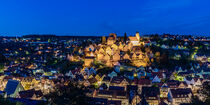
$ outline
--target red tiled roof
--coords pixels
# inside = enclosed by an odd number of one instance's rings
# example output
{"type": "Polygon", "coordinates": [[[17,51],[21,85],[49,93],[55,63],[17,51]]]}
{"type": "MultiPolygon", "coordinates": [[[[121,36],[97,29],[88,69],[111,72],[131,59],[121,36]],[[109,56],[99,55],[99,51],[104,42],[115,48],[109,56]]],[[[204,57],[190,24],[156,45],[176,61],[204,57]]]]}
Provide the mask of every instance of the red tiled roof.
{"type": "Polygon", "coordinates": [[[135,37],[129,37],[129,40],[133,41],[137,41],[139,40],[135,37]]]}

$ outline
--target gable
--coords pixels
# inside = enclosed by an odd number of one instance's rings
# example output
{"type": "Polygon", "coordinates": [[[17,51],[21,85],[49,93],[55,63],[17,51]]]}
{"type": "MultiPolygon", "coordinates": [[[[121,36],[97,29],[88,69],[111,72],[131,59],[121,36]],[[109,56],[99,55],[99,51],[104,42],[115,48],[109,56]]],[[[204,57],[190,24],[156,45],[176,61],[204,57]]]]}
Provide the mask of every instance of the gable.
{"type": "Polygon", "coordinates": [[[130,59],[129,55],[127,54],[126,54],[122,57],[125,59],[130,59]]]}
{"type": "Polygon", "coordinates": [[[120,83],[123,84],[127,84],[129,83],[125,80],[127,79],[122,79],[124,80],[120,83]]]}
{"type": "Polygon", "coordinates": [[[118,46],[115,44],[114,43],[111,47],[116,50],[118,49],[118,46]]]}
{"type": "Polygon", "coordinates": [[[154,79],[153,78],[152,82],[160,82],[160,80],[157,75],[156,75],[154,79]]]}
{"type": "Polygon", "coordinates": [[[102,48],[100,48],[99,51],[99,53],[104,53],[104,49],[102,48]]]}

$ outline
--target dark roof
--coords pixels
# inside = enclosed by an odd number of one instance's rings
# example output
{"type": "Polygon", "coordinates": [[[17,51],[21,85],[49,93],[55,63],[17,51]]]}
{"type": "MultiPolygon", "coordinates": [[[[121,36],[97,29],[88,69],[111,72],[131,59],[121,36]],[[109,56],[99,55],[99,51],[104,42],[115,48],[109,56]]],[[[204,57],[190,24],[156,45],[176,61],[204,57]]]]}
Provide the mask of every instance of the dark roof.
{"type": "Polygon", "coordinates": [[[206,74],[203,75],[204,79],[210,79],[210,75],[206,74]]]}
{"type": "Polygon", "coordinates": [[[192,94],[192,92],[190,88],[185,88],[187,89],[171,89],[171,91],[173,98],[183,98],[190,97],[187,95],[192,94]]]}
{"type": "Polygon", "coordinates": [[[111,83],[115,83],[119,84],[126,78],[120,77],[113,77],[111,81],[111,83]]]}
{"type": "Polygon", "coordinates": [[[191,71],[186,71],[188,72],[180,72],[177,74],[183,76],[184,75],[188,75],[194,72],[191,71]]]}
{"type": "Polygon", "coordinates": [[[109,90],[117,90],[122,91],[126,88],[123,87],[117,86],[111,86],[110,85],[109,90]]]}
{"type": "Polygon", "coordinates": [[[186,80],[190,81],[194,78],[188,76],[184,77],[186,78],[186,80]]]}
{"type": "Polygon", "coordinates": [[[33,89],[25,91],[23,91],[19,92],[20,98],[32,98],[35,93],[36,97],[40,97],[44,95],[43,94],[41,91],[42,90],[36,91],[33,89]]]}
{"type": "Polygon", "coordinates": [[[143,95],[141,102],[136,105],[149,105],[144,96],[143,95]]]}
{"type": "Polygon", "coordinates": [[[104,82],[100,87],[100,88],[107,89],[108,87],[104,82]]]}
{"type": "Polygon", "coordinates": [[[112,95],[113,93],[113,91],[101,90],[99,90],[98,94],[105,95],[112,95]]]}
{"type": "Polygon", "coordinates": [[[167,104],[163,101],[162,101],[157,105],[169,105],[167,104]]]}
{"type": "Polygon", "coordinates": [[[131,91],[132,90],[137,91],[138,90],[138,86],[136,85],[127,85],[127,91],[131,91]]]}
{"type": "Polygon", "coordinates": [[[149,79],[144,79],[142,78],[138,80],[138,84],[141,85],[151,85],[151,80],[149,79]]]}
{"type": "Polygon", "coordinates": [[[118,90],[120,91],[114,90],[99,90],[98,93],[98,95],[110,95],[111,97],[124,96],[127,98],[127,94],[126,91],[124,91],[118,90]]]}
{"type": "Polygon", "coordinates": [[[87,100],[90,100],[87,102],[91,105],[107,105],[107,101],[109,101],[107,99],[99,98],[93,98],[91,97],[87,100]]]}
{"type": "Polygon", "coordinates": [[[127,95],[126,91],[117,91],[116,94],[116,96],[127,96],[127,95]]]}
{"type": "Polygon", "coordinates": [[[179,81],[173,80],[169,80],[167,83],[168,87],[172,88],[179,87],[177,86],[181,83],[179,81]]]}
{"type": "Polygon", "coordinates": [[[36,105],[44,101],[37,100],[33,100],[20,98],[8,98],[10,101],[15,102],[20,102],[25,104],[23,105],[36,105]]]}
{"type": "Polygon", "coordinates": [[[106,76],[103,78],[103,81],[106,81],[108,82],[112,79],[110,77],[106,76]]]}
{"type": "Polygon", "coordinates": [[[180,103],[180,105],[192,105],[189,103],[180,103]]]}
{"type": "Polygon", "coordinates": [[[6,93],[7,91],[7,95],[13,94],[14,93],[16,89],[19,84],[19,81],[15,80],[8,80],[6,87],[4,90],[6,93]]]}
{"type": "Polygon", "coordinates": [[[145,96],[146,99],[149,99],[149,97],[155,97],[156,100],[160,94],[160,91],[158,87],[142,87],[142,95],[145,96]]]}
{"type": "Polygon", "coordinates": [[[106,105],[121,105],[121,101],[117,100],[108,100],[108,104],[106,105]]]}

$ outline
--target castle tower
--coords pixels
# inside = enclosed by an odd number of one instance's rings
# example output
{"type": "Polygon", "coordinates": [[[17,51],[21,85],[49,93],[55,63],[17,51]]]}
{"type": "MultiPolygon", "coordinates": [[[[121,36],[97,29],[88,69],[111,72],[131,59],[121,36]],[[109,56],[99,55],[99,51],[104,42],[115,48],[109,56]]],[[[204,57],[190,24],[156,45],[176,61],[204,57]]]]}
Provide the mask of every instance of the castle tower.
{"type": "Polygon", "coordinates": [[[105,44],[106,42],[106,37],[104,35],[102,38],[102,44],[105,44]]]}
{"type": "Polygon", "coordinates": [[[116,34],[112,33],[111,32],[107,40],[107,44],[110,45],[114,44],[115,43],[117,38],[116,34]]]}
{"type": "Polygon", "coordinates": [[[140,39],[140,37],[139,32],[136,32],[136,37],[139,41],[140,39]]]}

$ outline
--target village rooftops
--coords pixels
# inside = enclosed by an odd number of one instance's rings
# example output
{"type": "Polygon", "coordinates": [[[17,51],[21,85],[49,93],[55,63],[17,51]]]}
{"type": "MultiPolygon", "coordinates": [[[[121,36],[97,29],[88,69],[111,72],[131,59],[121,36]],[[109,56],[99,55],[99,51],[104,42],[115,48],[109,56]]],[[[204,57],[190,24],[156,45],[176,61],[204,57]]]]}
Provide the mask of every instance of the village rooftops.
{"type": "Polygon", "coordinates": [[[110,85],[109,90],[111,90],[124,91],[126,89],[124,87],[116,86],[111,86],[110,85]]]}
{"type": "Polygon", "coordinates": [[[106,76],[105,76],[102,81],[107,82],[108,82],[112,79],[110,77],[106,76]]]}
{"type": "Polygon", "coordinates": [[[97,92],[97,96],[101,96],[105,98],[106,97],[119,98],[127,98],[128,96],[126,91],[122,91],[112,90],[100,90],[97,92]]]}
{"type": "Polygon", "coordinates": [[[185,88],[187,89],[171,89],[172,97],[175,98],[184,98],[191,97],[188,95],[192,94],[192,90],[189,88],[185,88]]]}
{"type": "Polygon", "coordinates": [[[157,100],[160,94],[160,89],[157,87],[142,87],[142,95],[145,96],[146,99],[149,100],[157,100]]]}
{"type": "Polygon", "coordinates": [[[102,98],[96,98],[90,97],[88,100],[90,101],[88,103],[91,105],[107,105],[107,101],[109,100],[102,98]]]}
{"type": "Polygon", "coordinates": [[[134,81],[135,84],[142,85],[144,86],[151,85],[152,81],[149,79],[142,78],[138,80],[136,78],[134,81]]]}
{"type": "Polygon", "coordinates": [[[38,98],[43,96],[43,92],[42,94],[41,90],[37,91],[36,92],[33,88],[32,90],[22,91],[19,92],[20,98],[26,98],[30,99],[34,97],[35,95],[35,98],[38,98]]]}
{"type": "Polygon", "coordinates": [[[113,77],[113,80],[112,78],[111,83],[114,83],[119,84],[125,79],[127,78],[121,77],[113,77]]]}
{"type": "Polygon", "coordinates": [[[4,90],[7,94],[8,95],[15,93],[15,92],[17,88],[20,83],[19,81],[13,80],[8,80],[6,87],[4,90]]]}

